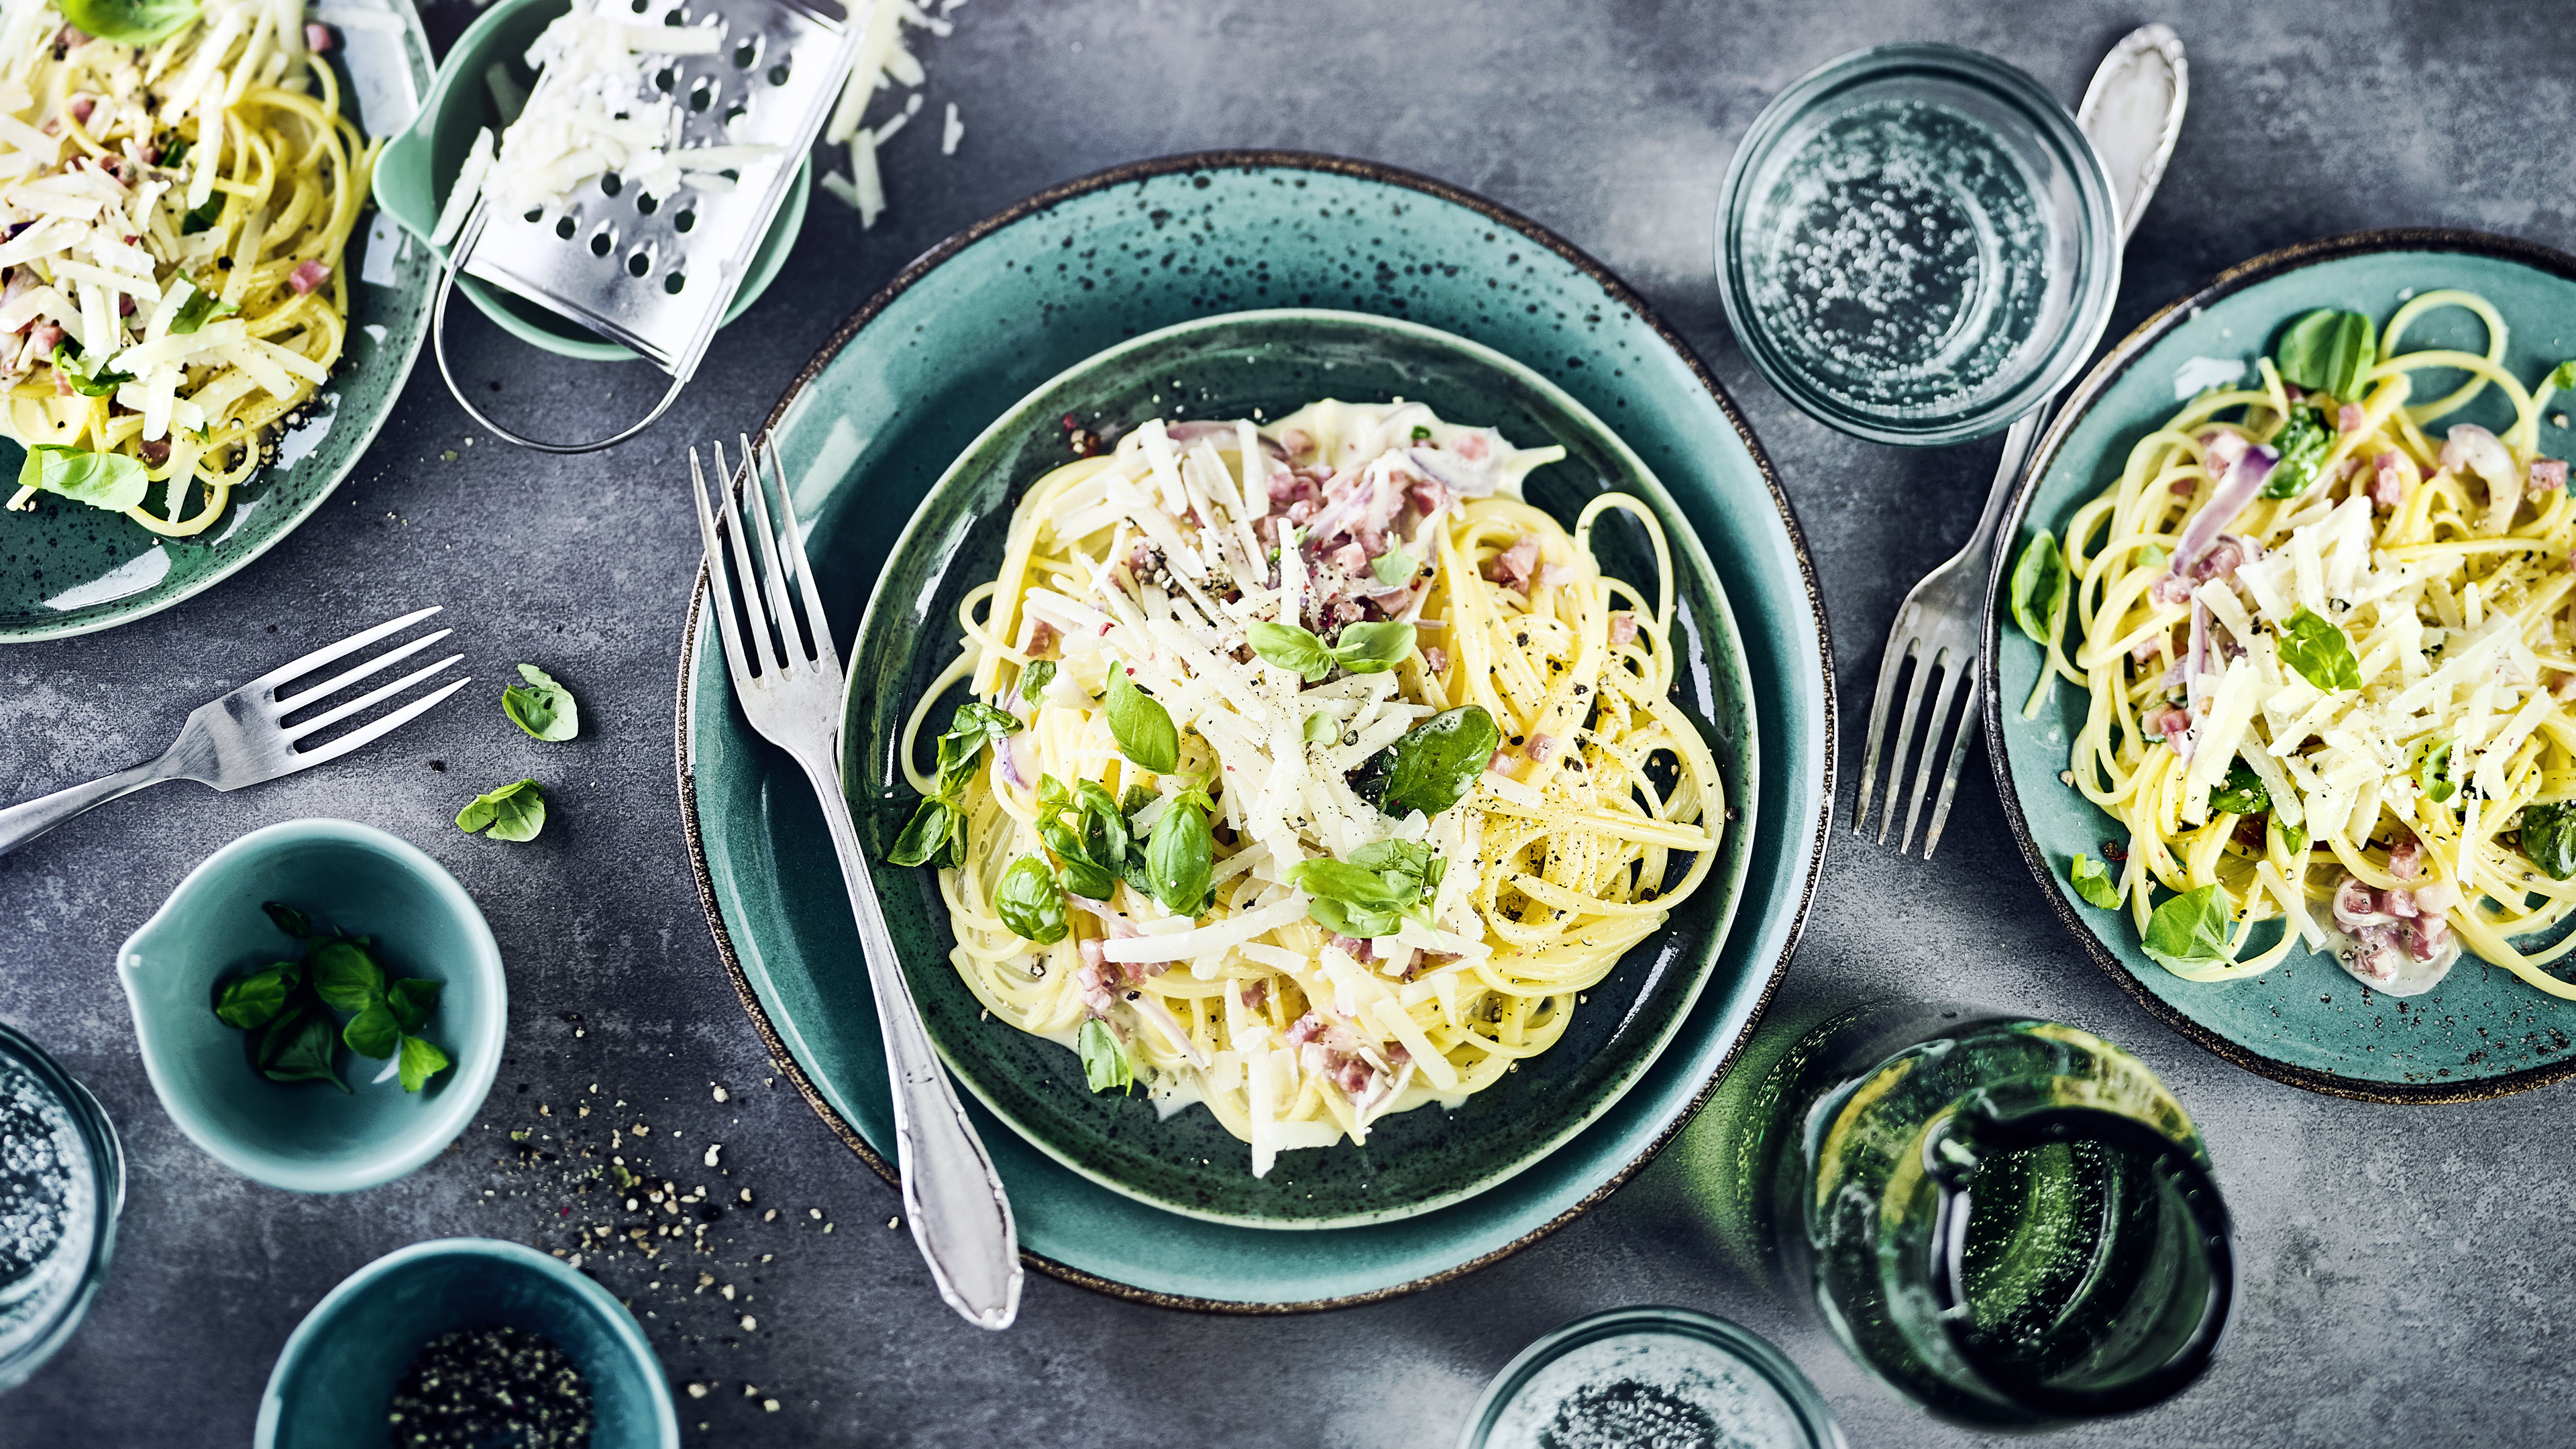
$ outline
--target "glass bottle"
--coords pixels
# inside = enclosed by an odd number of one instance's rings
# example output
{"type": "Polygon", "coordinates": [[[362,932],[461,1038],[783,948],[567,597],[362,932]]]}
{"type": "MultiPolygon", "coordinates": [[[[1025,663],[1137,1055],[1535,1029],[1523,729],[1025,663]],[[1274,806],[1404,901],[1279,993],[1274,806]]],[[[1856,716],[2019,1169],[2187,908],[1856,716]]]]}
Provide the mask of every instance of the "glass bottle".
{"type": "Polygon", "coordinates": [[[1938,1417],[1982,1429],[2038,1427],[2142,1409],[2182,1390],[2204,1370],[2226,1329],[2235,1273],[2227,1214],[2200,1139],[2179,1102],[2136,1057],[2078,1028],[1958,1004],[1855,1006],[1765,1028],[1709,1107],[1714,1129],[1697,1151],[1724,1249],[1740,1269],[1816,1306],[1831,1332],[1863,1367],[1938,1417]]]}

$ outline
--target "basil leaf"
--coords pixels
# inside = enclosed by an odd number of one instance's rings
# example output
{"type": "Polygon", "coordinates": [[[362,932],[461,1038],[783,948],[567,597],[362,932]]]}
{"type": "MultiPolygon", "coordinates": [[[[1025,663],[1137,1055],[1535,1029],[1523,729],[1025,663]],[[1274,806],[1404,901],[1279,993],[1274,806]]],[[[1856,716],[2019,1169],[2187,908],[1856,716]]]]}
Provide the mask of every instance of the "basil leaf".
{"type": "Polygon", "coordinates": [[[2337,627],[2301,605],[2279,631],[2279,657],[2309,683],[2320,690],[2358,689],[2361,684],[2357,662],[2347,636],[2337,627]]]}
{"type": "Polygon", "coordinates": [[[1319,683],[1332,673],[1334,655],[1317,635],[1297,625],[1257,621],[1247,626],[1248,641],[1257,656],[1267,663],[1299,673],[1309,683],[1319,683]]]}
{"type": "Polygon", "coordinates": [[[185,138],[173,140],[164,150],[159,161],[155,164],[161,169],[167,171],[176,171],[182,168],[190,149],[190,144],[185,138]]]}
{"type": "Polygon", "coordinates": [[[1410,441],[1416,443],[1427,441],[1432,438],[1432,430],[1426,425],[1416,425],[1410,432],[1410,441]]]}
{"type": "Polygon", "coordinates": [[[1313,896],[1359,906],[1400,909],[1413,903],[1419,893],[1419,880],[1390,879],[1390,873],[1326,857],[1317,857],[1300,862],[1284,873],[1283,879],[1313,896]]]}
{"type": "Polygon", "coordinates": [[[2224,782],[2209,796],[2208,807],[2212,813],[2251,815],[2269,810],[2271,805],[2267,789],[2259,775],[2242,759],[2232,761],[2224,782]]]}
{"type": "Polygon", "coordinates": [[[1400,929],[1402,916],[1396,911],[1370,908],[1327,898],[1317,898],[1309,902],[1309,918],[1336,934],[1358,938],[1366,938],[1392,934],[1400,929]]]}
{"type": "Polygon", "coordinates": [[[2016,564],[2011,583],[2010,603],[2015,622],[2028,637],[2044,646],[2054,641],[2071,587],[2070,575],[2052,532],[2041,530],[2027,543],[2016,564]]]}
{"type": "Polygon", "coordinates": [[[1413,652],[1416,626],[1402,621],[1380,621],[1348,624],[1342,629],[1331,652],[1334,660],[1350,673],[1363,674],[1387,672],[1413,652]]]}
{"type": "Polygon", "coordinates": [[[402,1038],[402,1032],[392,1012],[381,1000],[362,1009],[343,1029],[342,1036],[351,1049],[368,1058],[382,1060],[393,1055],[402,1038]]]}
{"type": "Polygon", "coordinates": [[[1018,733],[1023,726],[1014,714],[971,700],[957,709],[949,730],[940,737],[935,771],[937,795],[953,798],[972,777],[985,746],[1018,733]]]}
{"type": "Polygon", "coordinates": [[[962,829],[962,817],[946,800],[933,796],[923,798],[886,857],[891,864],[908,867],[923,865],[935,854],[945,849],[951,837],[962,829]]]}
{"type": "Polygon", "coordinates": [[[573,739],[579,731],[579,711],[574,697],[546,672],[524,662],[516,667],[525,683],[507,687],[502,696],[503,713],[529,736],[543,741],[558,742],[573,739]]]}
{"type": "Polygon", "coordinates": [[[124,454],[89,452],[55,444],[38,444],[28,449],[18,479],[18,485],[52,493],[101,509],[123,513],[141,504],[149,485],[148,471],[139,459],[124,454]]]}
{"type": "Polygon", "coordinates": [[[1084,1020],[1078,1035],[1078,1048],[1088,1088],[1096,1093],[1115,1089],[1123,1092],[1131,1087],[1134,1079],[1133,1068],[1123,1048],[1106,1022],[1098,1018],[1084,1020]]]}
{"type": "Polygon", "coordinates": [[[1054,660],[1036,659],[1024,667],[1017,691],[1018,698],[1035,704],[1057,675],[1058,666],[1054,660]]]}
{"type": "Polygon", "coordinates": [[[1436,858],[1428,845],[1417,842],[1390,839],[1363,846],[1353,851],[1348,858],[1351,864],[1365,869],[1382,872],[1395,871],[1419,881],[1431,870],[1436,858]]]}
{"type": "Polygon", "coordinates": [[[2225,937],[2230,915],[2218,899],[2218,885],[2211,884],[2171,897],[2154,910],[2142,938],[2142,949],[2152,958],[2171,969],[2185,969],[2228,960],[2225,937]]]}
{"type": "Polygon", "coordinates": [[[1341,731],[1339,723],[1330,715],[1319,711],[1306,717],[1301,728],[1301,735],[1304,742],[1311,745],[1329,744],[1339,737],[1341,731]]]}
{"type": "Polygon", "coordinates": [[[2116,908],[2121,900],[2119,890],[2108,868],[2079,852],[2072,857],[2069,870],[2071,884],[2080,898],[2097,907],[2108,909],[2116,908]]]}
{"type": "Polygon", "coordinates": [[[2331,372],[2333,353],[2342,314],[2334,309],[2318,309],[2302,316],[2287,328],[2274,352],[2275,368],[2285,382],[2307,390],[2323,389],[2331,372]]]}
{"type": "Polygon", "coordinates": [[[2449,737],[2445,736],[2415,747],[2423,752],[2415,770],[2419,786],[2426,798],[2436,803],[2446,802],[2456,793],[2458,764],[2456,747],[2449,737]]]}
{"type": "Polygon", "coordinates": [[[384,971],[363,946],[351,940],[335,939],[316,945],[310,956],[315,990],[324,1003],[341,1011],[363,1011],[383,1002],[385,983],[384,971]]]}
{"type": "Polygon", "coordinates": [[[2292,498],[2305,492],[2318,481],[2319,468],[2331,446],[2333,434],[2322,409],[2294,405],[2288,418],[2269,443],[2280,454],[2259,495],[2271,499],[2292,498]]]}
{"type": "Polygon", "coordinates": [[[99,369],[104,359],[85,368],[72,353],[70,343],[56,343],[51,363],[56,374],[84,397],[111,397],[121,384],[135,380],[133,374],[99,369]]]}
{"type": "Polygon", "coordinates": [[[303,913],[282,903],[272,901],[263,903],[262,909],[283,933],[298,939],[304,939],[311,935],[310,921],[303,913]]]}
{"type": "Polygon", "coordinates": [[[1022,856],[1005,872],[996,891],[995,908],[1006,926],[1021,937],[1039,945],[1051,945],[1064,939],[1068,930],[1065,904],[1053,871],[1034,856],[1022,856]]]}
{"type": "Polygon", "coordinates": [[[183,236],[199,234],[209,230],[222,218],[227,197],[219,191],[201,205],[187,211],[183,216],[180,230],[183,236]]]}
{"type": "Polygon", "coordinates": [[[332,1064],[341,1037],[331,1012],[318,1003],[309,1003],[299,1012],[291,1012],[270,1023],[257,1045],[256,1060],[263,1075],[282,1084],[321,1079],[349,1091],[332,1064]]]}
{"type": "Polygon", "coordinates": [[[2568,360],[2560,363],[2550,374],[2549,382],[2553,390],[2567,390],[2576,389],[2576,360],[2568,360]]]}
{"type": "Polygon", "coordinates": [[[1414,580],[1420,568],[1419,564],[1400,543],[1390,543],[1387,550],[1371,562],[1371,574],[1382,586],[1393,587],[1409,583],[1414,580]]]}
{"type": "Polygon", "coordinates": [[[1466,705],[1437,714],[1408,731],[1389,750],[1381,809],[1399,819],[1416,809],[1434,816],[1454,806],[1468,791],[1501,744],[1501,732],[1490,715],[1480,706],[1466,705]]]}
{"type": "Polygon", "coordinates": [[[1195,917],[1208,891],[1212,865],[1212,838],[1207,816],[1215,806],[1204,793],[1192,788],[1174,797],[1156,823],[1145,849],[1145,865],[1154,898],[1175,916],[1195,917]]]}
{"type": "Polygon", "coordinates": [[[487,839],[520,842],[535,838],[541,830],[547,814],[540,787],[531,779],[524,779],[480,797],[459,812],[455,824],[470,835],[488,829],[487,839]]]}
{"type": "Polygon", "coordinates": [[[450,1060],[440,1048],[420,1037],[405,1035],[400,1041],[398,1066],[401,1085],[405,1091],[420,1091],[430,1078],[450,1065],[450,1060]]]}
{"type": "Polygon", "coordinates": [[[199,16],[202,0],[62,0],[59,9],[73,26],[94,37],[127,45],[141,46],[156,44],[177,32],[199,16]]]}
{"type": "Polygon", "coordinates": [[[2556,880],[2566,880],[2576,875],[2576,802],[2552,802],[2527,805],[2521,816],[2520,837],[2523,853],[2540,870],[2556,880]]]}
{"type": "Polygon", "coordinates": [[[406,1033],[417,1032],[425,1023],[434,1010],[443,988],[443,982],[426,978],[404,978],[391,983],[386,992],[387,1006],[400,1029],[406,1033]]]}
{"type": "Polygon", "coordinates": [[[2355,312],[2340,313],[2323,389],[2339,402],[2360,402],[2366,375],[2378,362],[2375,324],[2367,315],[2355,312]]]}
{"type": "Polygon", "coordinates": [[[2306,850],[2309,842],[2308,834],[2304,827],[2287,825],[2276,814],[2270,821],[2269,832],[2272,839],[2281,846],[2283,853],[2294,856],[2306,850]]]}
{"type": "Polygon", "coordinates": [[[1301,861],[1284,873],[1283,879],[1310,894],[1308,916],[1331,931],[1348,936],[1380,936],[1395,933],[1405,913],[1421,911],[1445,874],[1445,863],[1424,844],[1404,841],[1383,841],[1355,850],[1347,861],[1322,857],[1301,861]]]}
{"type": "Polygon", "coordinates": [[[1104,709],[1120,753],[1143,770],[1159,775],[1173,773],[1178,766],[1179,733],[1166,707],[1133,683],[1122,668],[1111,668],[1104,709]]]}
{"type": "Polygon", "coordinates": [[[273,966],[225,984],[214,1009],[217,1016],[228,1025],[247,1030],[265,1026],[284,1010],[295,981],[289,974],[292,966],[273,966]]]}
{"type": "MultiPolygon", "coordinates": [[[[175,335],[194,334],[208,322],[237,313],[240,309],[237,305],[223,302],[218,294],[200,289],[182,279],[182,284],[190,287],[190,293],[173,318],[168,331],[175,335]]],[[[165,161],[164,166],[176,164],[165,161]]]]}

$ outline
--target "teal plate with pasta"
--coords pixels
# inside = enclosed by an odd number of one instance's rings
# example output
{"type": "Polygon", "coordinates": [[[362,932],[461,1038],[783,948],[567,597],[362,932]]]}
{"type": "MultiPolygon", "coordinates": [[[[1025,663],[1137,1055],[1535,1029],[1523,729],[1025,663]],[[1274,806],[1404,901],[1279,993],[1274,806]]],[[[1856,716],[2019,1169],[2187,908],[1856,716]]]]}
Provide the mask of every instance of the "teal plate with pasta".
{"type": "MultiPolygon", "coordinates": [[[[2099,861],[2106,841],[2124,841],[2126,829],[2060,779],[2086,715],[2086,692],[2062,680],[2024,717],[2043,665],[2042,649],[2013,625],[2006,598],[1989,593],[1986,731],[2007,816],[2054,909],[2095,961],[2157,1018],[2231,1063],[2321,1093],[2378,1101],[2445,1102],[2495,1097],[2576,1076],[2576,1002],[2554,998],[2468,955],[2429,993],[2406,999],[2367,989],[2329,956],[2293,948],[2278,966],[2248,979],[2202,983],[2176,976],[2144,954],[2131,916],[2084,903],[2069,881],[2069,861],[2079,851],[2099,861]]],[[[2445,229],[2359,233],[2295,246],[2240,265],[2157,313],[2113,349],[2083,381],[2043,440],[2008,515],[1994,588],[2003,589],[2024,543],[2041,527],[2061,535],[2077,509],[2118,478],[2132,448],[2203,387],[2253,377],[2256,356],[2270,355],[2287,322],[2319,308],[2357,311],[2383,323],[2406,299],[2442,288],[2473,292],[2492,302],[2509,327],[2503,366],[2529,386],[2576,353],[2576,258],[2509,238],[2445,229]]],[[[2470,311],[2443,307],[2408,325],[2398,350],[2487,351],[2486,328],[2470,311]]],[[[2492,391],[2432,426],[2467,421],[2499,431],[2514,417],[2510,403],[2492,391]]],[[[2576,451],[2576,431],[2543,417],[2537,451],[2561,459],[2576,451]]],[[[2431,373],[2417,388],[2419,402],[2448,391],[2461,373],[2431,373]]],[[[2565,394],[2544,411],[2563,418],[2565,394]]]]}
{"type": "MultiPolygon", "coordinates": [[[[1218,1310],[1273,1311],[1354,1303],[1438,1281],[1514,1250],[1578,1213],[1641,1167],[1710,1092],[1786,965],[1822,860],[1831,720],[1822,613],[1794,520],[1748,432],[1697,360],[1613,276],[1536,225],[1442,184],[1362,163],[1285,153],[1211,153],[1122,167],[1036,197],[934,249],[853,320],[793,387],[771,421],[853,678],[854,790],[880,843],[895,829],[869,805],[890,775],[885,723],[955,649],[946,602],[990,573],[987,551],[1008,491],[1065,456],[1056,417],[985,435],[1066,368],[1172,325],[1271,307],[1372,314],[1421,328],[1306,313],[1278,354],[1275,382],[1228,381],[1257,340],[1220,322],[1181,330],[1177,353],[1146,343],[1154,372],[1087,384],[1125,406],[1292,406],[1324,391],[1415,394],[1524,443],[1583,442],[1560,484],[1530,484],[1549,510],[1599,487],[1661,488],[1685,573],[1692,532],[1708,558],[1705,578],[1676,580],[1695,621],[1676,628],[1687,711],[1719,745],[1730,793],[1745,803],[1697,919],[1679,919],[1594,1018],[1590,1055],[1560,1043],[1556,1073],[1451,1145],[1437,1106],[1382,1121],[1420,1134],[1422,1178],[1401,1186],[1407,1217],[1385,1221],[1398,1190],[1343,1163],[1310,1174],[1315,1209],[1292,1207],[1282,1183],[1249,1189],[1248,1153],[1197,1107],[1161,1122],[1144,1102],[1091,1098],[1064,1050],[984,1023],[947,961],[946,919],[925,872],[880,869],[881,891],[935,1034],[974,1093],[969,1109],[1010,1191],[1025,1255],[1041,1271],[1142,1301],[1218,1310]],[[1048,1142],[1043,1149],[984,1105],[990,1097],[1048,1142]],[[882,589],[866,643],[855,639],[863,604],[882,589]]],[[[683,644],[678,730],[683,811],[713,932],[756,1029],[826,1123],[882,1172],[891,1124],[878,1025],[821,820],[792,764],[750,735],[695,606],[683,644]]],[[[1277,1173],[1332,1151],[1287,1153],[1277,1173]]]]}
{"type": "MultiPolygon", "coordinates": [[[[47,494],[31,512],[0,511],[0,642],[23,642],[96,632],[160,611],[218,584],[267,551],[314,512],[354,467],[392,412],[424,338],[435,268],[428,252],[380,214],[362,215],[342,260],[351,282],[348,327],[341,360],[313,398],[276,437],[274,459],[232,492],[223,512],[206,530],[187,537],[162,537],[125,517],[47,494]]],[[[344,109],[370,138],[395,135],[410,124],[432,76],[431,49],[411,0],[350,0],[332,14],[341,42],[334,56],[344,109]]],[[[24,456],[17,444],[0,438],[0,481],[17,478],[24,456]]]]}

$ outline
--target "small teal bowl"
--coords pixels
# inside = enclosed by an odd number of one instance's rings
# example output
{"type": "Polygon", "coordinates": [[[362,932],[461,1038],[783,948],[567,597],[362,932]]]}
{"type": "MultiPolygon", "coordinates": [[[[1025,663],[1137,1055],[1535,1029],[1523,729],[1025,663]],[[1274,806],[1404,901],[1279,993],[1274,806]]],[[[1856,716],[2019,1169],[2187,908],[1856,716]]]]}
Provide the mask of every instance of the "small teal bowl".
{"type": "Polygon", "coordinates": [[[388,1407],[405,1368],[429,1341],[455,1329],[505,1325],[544,1336],[570,1357],[589,1388],[594,1413],[590,1449],[675,1449],[680,1439],[675,1409],[659,1362],[633,1317],[602,1287],[554,1258],[518,1244],[488,1239],[451,1239],[416,1244],[383,1257],[353,1273],[313,1308],[285,1343],[262,1397],[255,1435],[256,1449],[342,1449],[388,1442],[388,1407]]]}
{"type": "Polygon", "coordinates": [[[394,1180],[422,1165],[463,1132],[487,1094],[497,1072],[506,1022],[506,987],[498,945],[476,906],[452,876],[419,849],[383,831],[341,820],[307,819],[271,826],[232,841],[195,869],[118,953],[119,974],[133,1009],[143,1061],[156,1094],[182,1131],[216,1159],[258,1182],[301,1192],[346,1193],[394,1180]],[[445,983],[423,1035],[446,1051],[452,1064],[418,1092],[404,1092],[398,1080],[371,1081],[380,1064],[343,1052],[345,1094],[326,1084],[269,1082],[251,1063],[248,1034],[221,1021],[212,1010],[219,981],[300,952],[261,908],[266,901],[282,902],[352,936],[369,937],[393,977],[420,976],[445,983]]]}

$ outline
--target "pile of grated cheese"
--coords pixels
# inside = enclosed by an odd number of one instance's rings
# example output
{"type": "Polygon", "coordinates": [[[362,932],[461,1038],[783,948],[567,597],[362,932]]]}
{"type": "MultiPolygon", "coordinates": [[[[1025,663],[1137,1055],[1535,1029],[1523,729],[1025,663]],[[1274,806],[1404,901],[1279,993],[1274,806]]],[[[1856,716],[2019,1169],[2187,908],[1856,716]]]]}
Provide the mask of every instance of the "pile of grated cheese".
{"type": "MultiPolygon", "coordinates": [[[[902,26],[917,27],[944,38],[953,32],[954,24],[945,17],[965,0],[943,0],[937,15],[928,14],[909,0],[885,0],[872,6],[857,58],[840,101],[825,126],[824,142],[848,147],[850,173],[828,172],[820,178],[822,187],[859,211],[863,229],[872,228],[887,206],[877,152],[922,109],[926,71],[905,44],[902,26]],[[875,94],[899,84],[913,91],[900,111],[872,129],[862,122],[875,94]]],[[[942,155],[954,155],[965,131],[954,102],[946,105],[941,143],[942,155]]]]}

